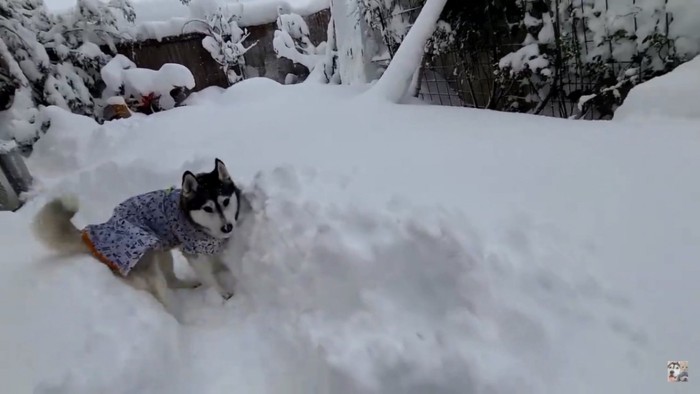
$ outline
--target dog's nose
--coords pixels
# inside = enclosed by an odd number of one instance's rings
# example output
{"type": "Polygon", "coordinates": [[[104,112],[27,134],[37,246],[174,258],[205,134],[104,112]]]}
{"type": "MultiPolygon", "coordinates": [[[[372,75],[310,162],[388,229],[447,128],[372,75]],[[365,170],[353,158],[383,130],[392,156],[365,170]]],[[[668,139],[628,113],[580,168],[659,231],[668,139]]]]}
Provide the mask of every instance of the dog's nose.
{"type": "Polygon", "coordinates": [[[232,224],[228,223],[223,226],[222,225],[221,231],[224,233],[229,233],[231,232],[233,228],[232,224]]]}

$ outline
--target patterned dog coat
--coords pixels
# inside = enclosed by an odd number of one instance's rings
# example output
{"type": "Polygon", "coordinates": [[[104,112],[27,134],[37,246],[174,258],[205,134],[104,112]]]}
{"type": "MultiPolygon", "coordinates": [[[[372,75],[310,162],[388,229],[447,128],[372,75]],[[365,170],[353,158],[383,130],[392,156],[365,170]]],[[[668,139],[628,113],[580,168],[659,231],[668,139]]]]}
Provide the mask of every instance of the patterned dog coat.
{"type": "Polygon", "coordinates": [[[111,218],[105,223],[85,226],[82,234],[83,240],[98,259],[123,276],[127,276],[130,271],[148,250],[167,250],[178,246],[184,253],[212,255],[220,252],[226,240],[212,237],[195,226],[180,208],[180,189],[168,189],[155,191],[129,198],[116,207],[111,218]]]}

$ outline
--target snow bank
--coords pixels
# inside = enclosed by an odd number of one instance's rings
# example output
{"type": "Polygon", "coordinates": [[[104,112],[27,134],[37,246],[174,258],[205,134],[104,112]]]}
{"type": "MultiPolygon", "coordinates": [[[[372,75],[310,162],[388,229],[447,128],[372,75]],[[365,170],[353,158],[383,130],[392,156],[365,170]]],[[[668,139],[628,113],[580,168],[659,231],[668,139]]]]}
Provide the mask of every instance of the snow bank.
{"type": "Polygon", "coordinates": [[[667,11],[671,13],[673,17],[673,21],[669,27],[669,36],[675,39],[676,48],[679,54],[692,57],[700,53],[700,0],[668,0],[666,5],[667,11]]]}
{"type": "MultiPolygon", "coordinates": [[[[57,114],[44,146],[27,161],[43,192],[16,214],[1,214],[3,261],[0,265],[0,378],[7,392],[69,393],[350,393],[572,393],[613,392],[657,393],[668,388],[663,364],[669,359],[700,353],[697,316],[668,306],[670,293],[692,301],[700,296],[696,273],[700,215],[700,185],[693,180],[700,165],[698,123],[678,120],[650,121],[629,127],[621,122],[575,122],[550,118],[431,106],[402,106],[362,100],[358,90],[312,84],[285,86],[263,79],[250,79],[225,90],[209,90],[192,98],[197,104],[145,117],[134,117],[100,126],[57,114]],[[81,196],[82,207],[74,222],[79,225],[106,219],[116,204],[128,196],[178,183],[183,170],[211,170],[214,156],[223,159],[252,202],[255,214],[237,232],[226,260],[240,279],[239,294],[225,304],[207,288],[176,292],[187,324],[179,326],[150,296],[123,285],[92,259],[55,260],[33,241],[26,228],[29,218],[47,197],[69,190],[81,196]]],[[[190,275],[178,257],[178,272],[190,275]]]]}
{"type": "Polygon", "coordinates": [[[632,89],[622,105],[617,109],[614,116],[614,120],[640,120],[645,121],[650,118],[680,118],[700,120],[700,71],[700,55],[694,59],[680,66],[670,73],[658,77],[636,86],[632,89]]]}
{"type": "Polygon", "coordinates": [[[45,135],[37,141],[33,148],[32,160],[45,168],[48,176],[74,171],[89,165],[93,160],[99,160],[100,156],[110,151],[111,145],[111,139],[104,134],[104,128],[100,127],[94,119],[69,113],[58,107],[51,106],[42,111],[50,122],[50,126],[45,135]]]}

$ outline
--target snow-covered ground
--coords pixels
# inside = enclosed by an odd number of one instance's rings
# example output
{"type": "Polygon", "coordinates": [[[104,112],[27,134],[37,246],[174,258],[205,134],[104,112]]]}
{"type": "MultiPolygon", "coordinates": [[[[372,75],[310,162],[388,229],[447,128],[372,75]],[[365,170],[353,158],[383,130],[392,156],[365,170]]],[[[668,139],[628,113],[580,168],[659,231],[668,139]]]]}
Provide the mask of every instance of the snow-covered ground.
{"type": "Polygon", "coordinates": [[[210,88],[192,97],[188,107],[96,125],[93,121],[54,109],[51,129],[39,142],[28,164],[40,183],[36,197],[17,213],[0,213],[2,261],[0,268],[0,377],[4,393],[130,393],[658,393],[685,386],[667,386],[665,364],[670,359],[690,360],[700,352],[699,322],[692,309],[699,296],[697,261],[700,256],[700,121],[683,119],[589,122],[423,105],[392,105],[365,99],[357,89],[306,84],[282,86],[265,79],[250,79],[225,90],[210,88]],[[28,234],[29,218],[48,197],[69,191],[79,194],[83,206],[75,220],[78,226],[107,219],[116,203],[135,194],[176,184],[184,169],[209,170],[219,156],[250,196],[256,209],[252,229],[236,234],[244,248],[233,248],[228,260],[240,280],[239,293],[225,304],[207,289],[178,291],[186,323],[180,326],[151,296],[120,283],[104,266],[89,258],[55,259],[28,234]]]}

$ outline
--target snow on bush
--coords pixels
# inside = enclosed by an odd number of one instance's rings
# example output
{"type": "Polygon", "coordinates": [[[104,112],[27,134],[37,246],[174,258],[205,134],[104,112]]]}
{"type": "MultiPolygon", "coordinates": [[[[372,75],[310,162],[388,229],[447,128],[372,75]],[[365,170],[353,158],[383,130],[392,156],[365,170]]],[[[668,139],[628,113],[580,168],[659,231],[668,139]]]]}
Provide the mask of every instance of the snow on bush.
{"type": "Polygon", "coordinates": [[[158,110],[166,110],[172,108],[177,104],[171,94],[172,89],[180,88],[193,89],[195,85],[194,77],[188,68],[182,65],[173,63],[166,63],[158,70],[139,68],[130,60],[123,55],[118,54],[100,71],[106,86],[104,93],[105,97],[111,97],[117,95],[122,95],[129,99],[141,100],[142,98],[150,96],[158,101],[158,110]]]}
{"type": "Polygon", "coordinates": [[[338,84],[342,83],[339,71],[338,62],[338,50],[334,19],[331,17],[329,21],[326,33],[327,40],[319,45],[316,50],[323,56],[321,61],[311,72],[305,81],[325,83],[338,84]]]}
{"type": "Polygon", "coordinates": [[[247,30],[241,29],[238,25],[239,14],[233,11],[231,7],[218,7],[211,11],[212,6],[210,2],[200,1],[192,5],[194,15],[202,15],[202,19],[190,19],[183,27],[183,33],[189,25],[194,23],[201,33],[207,34],[202,41],[202,45],[222,68],[231,85],[245,78],[245,53],[258,43],[255,42],[247,47],[242,43],[249,37],[247,30]],[[201,7],[194,7],[197,3],[201,7]]]}
{"type": "Polygon", "coordinates": [[[278,57],[286,58],[304,66],[312,73],[317,64],[323,63],[326,43],[322,43],[317,47],[309,40],[309,29],[305,21],[300,15],[294,14],[279,14],[277,21],[277,29],[274,33],[273,43],[273,48],[278,57]]]}
{"type": "Polygon", "coordinates": [[[550,64],[549,60],[546,56],[540,55],[539,46],[536,42],[531,44],[527,45],[515,52],[508,54],[499,61],[499,67],[503,69],[508,69],[511,75],[516,75],[526,69],[532,70],[534,72],[541,72],[551,74],[549,69],[547,68],[550,64]]]}
{"type": "Polygon", "coordinates": [[[113,0],[107,3],[95,0],[78,0],[76,6],[69,14],[53,15],[48,13],[42,0],[5,0],[0,5],[0,56],[6,66],[5,77],[0,79],[1,83],[19,91],[6,117],[8,121],[1,125],[0,138],[16,140],[24,148],[28,149],[46,128],[40,113],[44,106],[55,105],[73,112],[96,117],[96,109],[100,104],[99,100],[101,88],[99,70],[111,58],[101,51],[99,45],[114,46],[114,41],[124,37],[117,27],[118,21],[116,10],[127,21],[134,21],[133,9],[127,0],[113,0]]]}
{"type": "Polygon", "coordinates": [[[538,113],[551,96],[561,92],[573,99],[580,98],[578,118],[592,107],[602,116],[610,116],[624,99],[632,86],[660,74],[668,72],[700,52],[700,3],[684,0],[590,0],[549,0],[539,3],[517,2],[523,13],[520,25],[527,33],[522,47],[500,59],[498,72],[504,85],[519,85],[519,93],[513,94],[513,108],[522,111],[531,110],[538,113]],[[569,78],[580,80],[589,87],[583,88],[566,86],[569,78]],[[687,14],[695,16],[694,22],[690,22],[687,14]]]}

